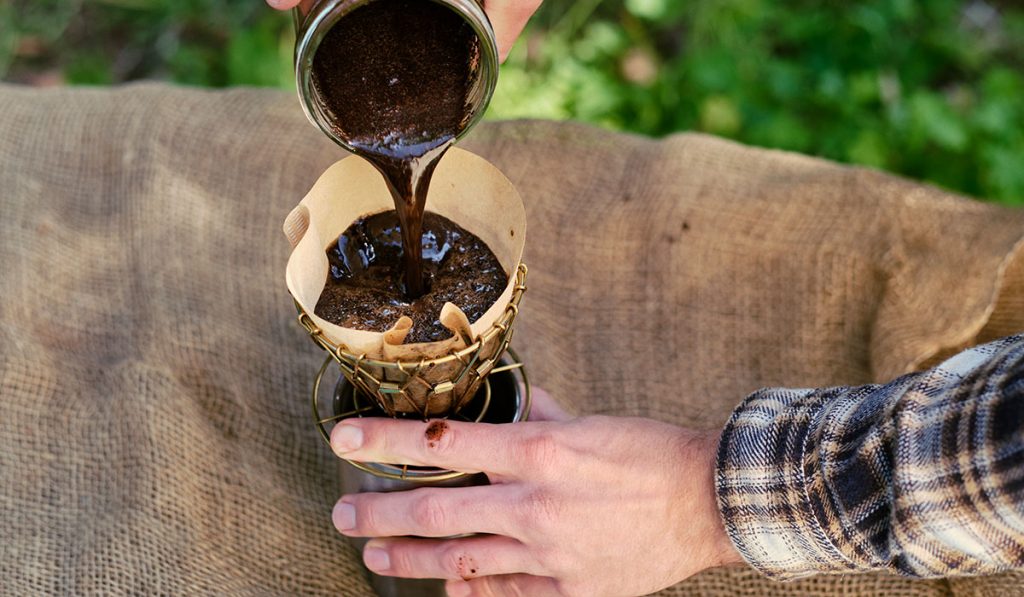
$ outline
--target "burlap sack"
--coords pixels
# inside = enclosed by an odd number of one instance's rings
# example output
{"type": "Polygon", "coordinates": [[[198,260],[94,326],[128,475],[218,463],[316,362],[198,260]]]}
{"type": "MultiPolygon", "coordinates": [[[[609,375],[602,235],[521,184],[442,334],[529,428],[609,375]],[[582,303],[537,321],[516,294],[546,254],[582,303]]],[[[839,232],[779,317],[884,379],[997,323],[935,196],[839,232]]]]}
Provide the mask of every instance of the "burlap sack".
{"type": "MultiPolygon", "coordinates": [[[[339,494],[336,459],[316,434],[307,403],[311,381],[322,356],[299,326],[281,275],[289,250],[279,223],[340,152],[305,121],[292,94],[249,90],[214,92],[141,85],[111,90],[33,90],[0,86],[0,543],[0,595],[120,593],[370,596],[353,551],[330,525],[330,509],[339,494]]],[[[975,202],[878,173],[784,153],[755,150],[702,135],[677,135],[658,142],[572,124],[521,122],[481,126],[463,145],[496,164],[525,198],[531,237],[524,258],[532,270],[514,343],[536,380],[575,412],[641,415],[698,427],[717,427],[743,395],[763,385],[811,386],[887,379],[980,338],[1024,328],[1024,213],[975,202]]],[[[973,580],[917,582],[876,574],[772,584],[743,567],[709,571],[664,592],[668,595],[1023,595],[1021,573],[973,580]]]]}

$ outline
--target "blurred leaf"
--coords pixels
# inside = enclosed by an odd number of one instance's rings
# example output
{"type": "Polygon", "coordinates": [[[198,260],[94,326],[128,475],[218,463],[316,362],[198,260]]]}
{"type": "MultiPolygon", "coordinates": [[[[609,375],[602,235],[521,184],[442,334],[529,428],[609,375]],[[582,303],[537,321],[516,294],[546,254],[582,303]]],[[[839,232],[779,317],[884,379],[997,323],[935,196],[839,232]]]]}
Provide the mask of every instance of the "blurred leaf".
{"type": "Polygon", "coordinates": [[[1014,205],[1024,205],[1024,143],[1020,143],[1015,147],[991,147],[984,152],[983,157],[986,167],[988,183],[995,198],[1014,205]]]}
{"type": "Polygon", "coordinates": [[[714,49],[701,53],[695,53],[687,58],[688,74],[694,85],[708,92],[722,92],[729,91],[737,87],[739,79],[735,57],[726,52],[714,49]]]}
{"type": "Polygon", "coordinates": [[[220,84],[225,78],[218,70],[220,61],[218,55],[207,47],[199,45],[188,44],[180,47],[171,58],[169,66],[176,82],[193,85],[209,85],[220,84]]]}
{"type": "Polygon", "coordinates": [[[834,69],[828,69],[819,78],[817,91],[822,97],[834,100],[839,100],[846,97],[846,90],[845,81],[839,71],[834,69]]]}
{"type": "Polygon", "coordinates": [[[48,40],[56,40],[64,33],[67,28],[79,14],[82,4],[81,0],[31,0],[18,3],[9,7],[9,20],[5,18],[4,22],[10,24],[12,29],[22,34],[38,35],[48,40]]]}
{"type": "Polygon", "coordinates": [[[805,93],[805,73],[796,65],[782,61],[772,61],[764,65],[764,80],[773,97],[780,101],[792,101],[797,99],[805,93]]]}
{"type": "Polygon", "coordinates": [[[748,130],[749,138],[759,145],[794,151],[806,151],[811,144],[813,139],[809,128],[797,118],[788,114],[780,113],[771,116],[758,122],[752,123],[748,130]]]}
{"type": "Polygon", "coordinates": [[[982,103],[972,114],[972,121],[979,129],[996,137],[1006,137],[1018,132],[1019,120],[1021,113],[1020,100],[997,98],[982,103]]]}
{"type": "Polygon", "coordinates": [[[628,47],[628,42],[624,33],[621,29],[606,21],[599,20],[586,26],[580,38],[573,46],[573,56],[582,62],[594,62],[614,57],[625,51],[628,47]]]}
{"type": "Polygon", "coordinates": [[[1009,98],[1014,97],[1019,99],[1024,93],[1024,74],[1006,67],[995,67],[986,73],[982,81],[982,87],[986,94],[1009,98]]]}
{"type": "Polygon", "coordinates": [[[742,125],[742,118],[735,104],[726,96],[717,95],[706,98],[701,104],[700,113],[700,120],[701,130],[725,136],[732,136],[738,133],[742,125]]]}
{"type": "Polygon", "coordinates": [[[887,164],[888,146],[881,133],[875,130],[866,129],[861,131],[850,145],[846,157],[852,162],[878,168],[885,168],[887,164]]]}
{"type": "Polygon", "coordinates": [[[955,151],[963,150],[967,143],[967,133],[961,118],[953,111],[945,100],[939,96],[929,93],[920,92],[912,96],[909,103],[911,116],[917,129],[929,140],[943,148],[955,151]]]}
{"type": "Polygon", "coordinates": [[[4,76],[15,57],[15,51],[20,39],[21,33],[12,25],[14,21],[14,8],[10,4],[0,3],[0,24],[7,24],[5,25],[0,25],[0,77],[4,76]]]}
{"type": "Polygon", "coordinates": [[[274,26],[274,21],[263,19],[253,28],[236,30],[231,37],[227,47],[227,72],[229,85],[281,86],[286,83],[282,79],[282,74],[291,66],[281,54],[278,43],[279,35],[274,26]]]}
{"type": "Polygon", "coordinates": [[[674,0],[624,0],[624,7],[632,14],[638,17],[650,20],[655,21],[665,18],[669,13],[672,7],[674,0]]]}
{"type": "Polygon", "coordinates": [[[84,54],[77,57],[65,67],[64,78],[69,84],[84,85],[107,85],[113,82],[113,78],[109,63],[101,56],[93,54],[84,54]]]}
{"type": "Polygon", "coordinates": [[[849,99],[858,104],[870,104],[880,99],[878,77],[877,73],[869,72],[859,72],[851,75],[848,78],[849,99]]]}

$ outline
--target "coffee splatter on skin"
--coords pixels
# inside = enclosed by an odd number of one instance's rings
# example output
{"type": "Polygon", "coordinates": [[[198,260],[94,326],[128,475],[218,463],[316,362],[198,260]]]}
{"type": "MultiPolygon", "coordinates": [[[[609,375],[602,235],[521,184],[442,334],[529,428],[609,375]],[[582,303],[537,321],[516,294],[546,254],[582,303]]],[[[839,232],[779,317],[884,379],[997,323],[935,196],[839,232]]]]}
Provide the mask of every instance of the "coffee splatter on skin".
{"type": "Polygon", "coordinates": [[[434,448],[447,431],[449,427],[447,421],[443,420],[435,420],[429,424],[426,430],[425,435],[427,439],[429,447],[434,448]]]}
{"type": "Polygon", "coordinates": [[[475,577],[477,570],[476,562],[470,557],[465,555],[460,555],[457,561],[457,572],[463,580],[467,581],[475,577]]]}

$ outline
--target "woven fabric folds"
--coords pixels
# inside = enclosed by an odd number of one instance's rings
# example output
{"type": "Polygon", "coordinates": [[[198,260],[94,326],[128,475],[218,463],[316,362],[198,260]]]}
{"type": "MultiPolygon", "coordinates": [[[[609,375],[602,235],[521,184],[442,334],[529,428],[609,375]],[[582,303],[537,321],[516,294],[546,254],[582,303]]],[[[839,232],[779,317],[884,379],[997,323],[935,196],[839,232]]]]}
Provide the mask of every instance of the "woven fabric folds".
{"type": "MultiPolygon", "coordinates": [[[[104,90],[36,90],[0,85],[0,588],[0,594],[174,593],[371,595],[355,553],[331,527],[329,510],[339,494],[338,462],[316,434],[307,398],[322,356],[299,325],[283,279],[289,248],[279,229],[284,218],[341,152],[305,121],[293,94],[258,90],[202,91],[147,84],[104,90]]],[[[875,172],[685,133],[657,141],[571,124],[514,122],[481,125],[463,145],[497,165],[519,189],[527,205],[529,284],[513,343],[535,380],[575,412],[639,415],[697,427],[721,426],[740,399],[761,386],[806,387],[884,381],[983,339],[1024,329],[1024,213],[984,204],[875,172]]],[[[667,595],[1021,595],[1024,575],[922,582],[881,575],[819,577],[776,585],[741,567],[706,572],[663,593],[667,595]]]]}

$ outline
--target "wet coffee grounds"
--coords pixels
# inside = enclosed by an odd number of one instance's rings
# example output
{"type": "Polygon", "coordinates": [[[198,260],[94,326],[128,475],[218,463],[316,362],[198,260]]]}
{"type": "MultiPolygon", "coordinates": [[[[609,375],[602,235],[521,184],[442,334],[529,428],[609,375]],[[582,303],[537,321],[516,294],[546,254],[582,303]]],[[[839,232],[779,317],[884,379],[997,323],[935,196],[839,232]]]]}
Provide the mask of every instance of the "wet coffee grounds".
{"type": "Polygon", "coordinates": [[[437,320],[444,302],[451,302],[461,308],[471,323],[480,318],[500,296],[508,282],[508,276],[489,247],[477,237],[445,217],[426,211],[423,220],[422,251],[425,293],[414,299],[407,298],[404,287],[403,247],[397,214],[392,210],[359,219],[346,229],[327,250],[330,268],[325,287],[315,308],[315,314],[332,323],[354,329],[379,332],[387,331],[403,314],[413,319],[413,326],[405,342],[431,342],[449,338],[453,334],[437,320]]]}

